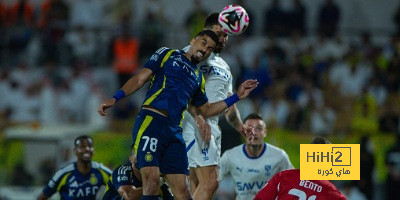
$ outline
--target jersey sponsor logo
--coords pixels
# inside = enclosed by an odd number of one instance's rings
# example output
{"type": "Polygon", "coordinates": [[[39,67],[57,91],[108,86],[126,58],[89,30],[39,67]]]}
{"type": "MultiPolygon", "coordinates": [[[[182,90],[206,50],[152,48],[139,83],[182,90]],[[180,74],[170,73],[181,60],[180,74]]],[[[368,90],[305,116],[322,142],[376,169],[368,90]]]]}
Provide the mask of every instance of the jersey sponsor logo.
{"type": "Polygon", "coordinates": [[[200,68],[200,69],[205,76],[209,76],[214,75],[222,77],[227,80],[229,80],[230,76],[229,75],[226,71],[214,66],[201,65],[200,68]]]}
{"type": "Polygon", "coordinates": [[[117,182],[126,181],[128,180],[128,177],[126,176],[118,176],[117,178],[117,182]]]}
{"type": "Polygon", "coordinates": [[[260,170],[258,169],[249,168],[247,171],[247,173],[260,173],[260,170]]]}
{"type": "Polygon", "coordinates": [[[68,195],[69,193],[69,197],[78,198],[91,196],[95,196],[100,187],[97,186],[88,186],[88,187],[73,189],[75,188],[69,188],[68,195]]]}
{"type": "Polygon", "coordinates": [[[259,190],[267,183],[263,181],[258,182],[260,181],[256,181],[254,182],[236,182],[236,185],[239,191],[253,190],[256,189],[254,190],[259,190]]]}

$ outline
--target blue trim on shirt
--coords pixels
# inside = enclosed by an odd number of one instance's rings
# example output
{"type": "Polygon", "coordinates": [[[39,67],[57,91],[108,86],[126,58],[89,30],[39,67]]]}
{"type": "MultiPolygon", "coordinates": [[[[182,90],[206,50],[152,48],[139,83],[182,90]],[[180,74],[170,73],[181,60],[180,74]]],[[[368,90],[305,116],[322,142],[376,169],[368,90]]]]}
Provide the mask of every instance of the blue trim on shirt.
{"type": "Polygon", "coordinates": [[[195,143],[195,139],[193,139],[189,144],[187,148],[186,147],[186,152],[188,152],[194,144],[195,143]]]}
{"type": "Polygon", "coordinates": [[[264,153],[265,152],[266,152],[267,147],[267,143],[264,142],[264,147],[260,155],[256,157],[250,157],[247,153],[245,149],[245,145],[246,146],[244,143],[242,148],[243,152],[247,158],[252,159],[257,159],[263,155],[264,153]]]}

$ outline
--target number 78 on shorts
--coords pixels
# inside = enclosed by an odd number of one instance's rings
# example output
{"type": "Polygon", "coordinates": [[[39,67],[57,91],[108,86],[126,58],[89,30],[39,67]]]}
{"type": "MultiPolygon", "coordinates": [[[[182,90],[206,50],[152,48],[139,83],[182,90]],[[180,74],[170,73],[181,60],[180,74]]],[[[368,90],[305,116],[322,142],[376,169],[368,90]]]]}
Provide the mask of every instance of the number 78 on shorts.
{"type": "Polygon", "coordinates": [[[360,180],[360,144],[300,144],[300,179],[303,180],[360,180]]]}

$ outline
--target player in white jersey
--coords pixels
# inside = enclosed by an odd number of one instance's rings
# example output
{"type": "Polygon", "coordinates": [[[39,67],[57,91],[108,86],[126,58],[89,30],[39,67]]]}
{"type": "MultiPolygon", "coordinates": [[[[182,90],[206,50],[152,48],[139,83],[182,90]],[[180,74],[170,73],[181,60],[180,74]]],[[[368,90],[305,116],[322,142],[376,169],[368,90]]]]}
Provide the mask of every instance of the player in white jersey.
{"type": "MultiPolygon", "coordinates": [[[[198,200],[207,199],[211,199],[218,186],[218,169],[217,167],[220,162],[221,148],[221,131],[218,125],[218,116],[214,116],[207,119],[207,123],[210,127],[206,127],[203,117],[194,109],[189,108],[191,114],[185,112],[182,126],[183,130],[183,136],[186,143],[190,170],[190,189],[194,199],[198,200]]],[[[208,59],[204,62],[198,65],[204,76],[206,81],[205,91],[210,102],[216,102],[224,99],[232,94],[232,75],[228,64],[218,55],[224,48],[228,38],[227,34],[221,30],[221,27],[218,21],[218,17],[219,13],[212,13],[207,18],[203,29],[213,30],[219,37],[220,43],[208,59]]],[[[244,135],[250,132],[242,122],[238,110],[234,104],[227,111],[225,115],[229,123],[237,130],[244,135]]]]}
{"type": "Polygon", "coordinates": [[[225,152],[222,157],[219,169],[219,179],[221,180],[225,175],[230,174],[234,182],[235,191],[237,200],[246,200],[253,199],[259,190],[277,173],[283,170],[292,169],[293,167],[285,151],[277,147],[263,141],[267,134],[266,124],[258,114],[251,114],[245,118],[244,122],[247,126],[252,128],[254,133],[254,138],[252,142],[246,141],[246,143],[235,147],[225,152]]]}

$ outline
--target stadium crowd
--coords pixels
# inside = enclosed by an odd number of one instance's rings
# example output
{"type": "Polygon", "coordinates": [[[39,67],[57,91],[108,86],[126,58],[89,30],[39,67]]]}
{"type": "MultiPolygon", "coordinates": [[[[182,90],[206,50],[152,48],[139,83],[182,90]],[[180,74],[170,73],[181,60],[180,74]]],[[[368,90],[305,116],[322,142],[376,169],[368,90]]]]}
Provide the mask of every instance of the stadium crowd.
{"type": "MultiPolygon", "coordinates": [[[[267,123],[269,128],[281,128],[318,135],[345,135],[353,133],[364,135],[379,132],[400,135],[400,6],[393,15],[393,22],[399,31],[378,36],[367,30],[358,33],[344,34],[338,29],[341,22],[341,8],[332,0],[326,0],[319,9],[314,31],[306,28],[307,9],[300,0],[294,0],[292,9],[288,11],[281,8],[278,0],[274,0],[263,12],[264,18],[255,18],[251,9],[246,8],[246,1],[238,1],[249,13],[251,21],[249,29],[242,35],[230,37],[230,44],[222,54],[230,66],[237,85],[247,79],[257,79],[260,84],[251,94],[249,98],[241,101],[237,105],[243,117],[258,111],[267,123]],[[252,23],[262,24],[262,31],[254,30],[252,23]]],[[[189,34],[201,25],[209,12],[199,0],[193,0],[191,11],[179,24],[173,21],[171,12],[162,8],[164,1],[148,0],[139,22],[135,19],[132,10],[136,2],[125,0],[112,1],[44,0],[34,4],[28,0],[17,0],[10,2],[0,1],[0,94],[0,131],[12,126],[22,124],[100,123],[96,112],[98,103],[114,91],[141,67],[146,58],[160,46],[166,46],[174,38],[189,38],[189,34]]],[[[143,97],[136,96],[115,109],[113,115],[115,119],[131,119],[139,108],[143,97]]],[[[183,48],[187,41],[182,39],[182,43],[171,44],[177,48],[183,48]]]]}

